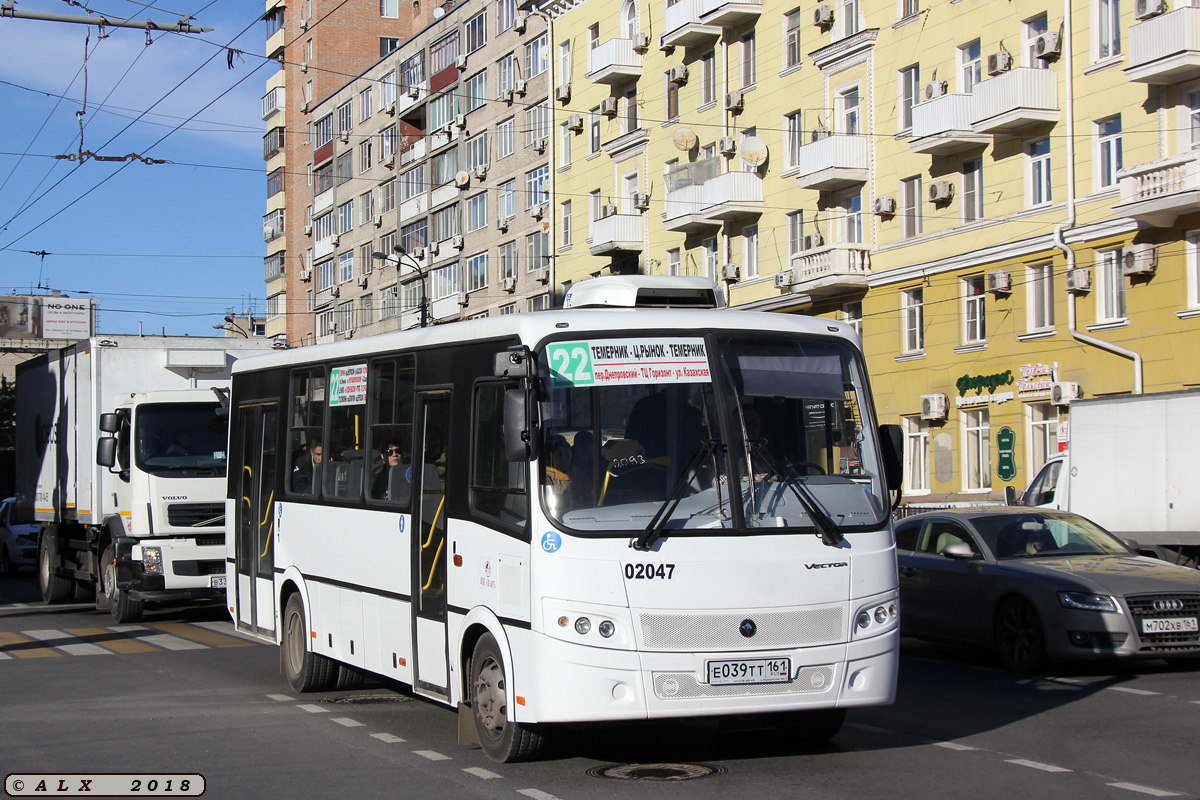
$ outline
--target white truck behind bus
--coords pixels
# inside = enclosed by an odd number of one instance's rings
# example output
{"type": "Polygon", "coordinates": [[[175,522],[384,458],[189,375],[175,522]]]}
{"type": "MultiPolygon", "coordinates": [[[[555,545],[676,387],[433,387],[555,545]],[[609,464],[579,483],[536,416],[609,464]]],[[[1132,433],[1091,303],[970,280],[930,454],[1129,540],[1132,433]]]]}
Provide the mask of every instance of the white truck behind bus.
{"type": "Polygon", "coordinates": [[[1069,450],[1048,460],[1020,499],[1022,505],[1046,507],[1074,512],[1091,519],[1119,537],[1136,541],[1142,553],[1193,565],[1200,560],[1200,425],[1200,390],[1078,400],[1070,402],[1069,450]]]}
{"type": "Polygon", "coordinates": [[[224,338],[112,336],[87,339],[32,359],[17,368],[17,502],[22,511],[39,523],[37,573],[45,602],[94,601],[122,623],[139,619],[147,602],[165,603],[225,597],[225,494],[228,415],[227,397],[232,363],[239,357],[271,350],[262,340],[224,338]]]}

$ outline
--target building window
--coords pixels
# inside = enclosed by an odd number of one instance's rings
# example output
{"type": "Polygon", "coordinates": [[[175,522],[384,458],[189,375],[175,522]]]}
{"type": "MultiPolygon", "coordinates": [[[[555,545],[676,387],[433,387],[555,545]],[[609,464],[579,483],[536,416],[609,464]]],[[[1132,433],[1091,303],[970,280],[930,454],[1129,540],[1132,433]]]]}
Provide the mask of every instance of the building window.
{"type": "Polygon", "coordinates": [[[359,121],[364,122],[368,120],[373,113],[372,102],[372,88],[368,86],[359,92],[359,121]]]}
{"type": "Polygon", "coordinates": [[[1096,177],[1100,189],[1115,187],[1117,183],[1117,174],[1122,168],[1122,130],[1120,115],[1095,122],[1096,148],[1096,160],[1099,168],[1096,177]]]}
{"type": "Polygon", "coordinates": [[[455,66],[459,51],[457,30],[452,32],[433,43],[430,47],[430,75],[436,75],[441,71],[455,66]]]}
{"type": "Polygon", "coordinates": [[[671,80],[669,73],[664,73],[665,87],[665,111],[667,120],[674,120],[678,118],[679,114],[679,86],[676,82],[671,80]]]}
{"type": "Polygon", "coordinates": [[[966,277],[962,282],[963,300],[963,343],[974,344],[980,343],[986,340],[985,311],[985,279],[982,275],[966,277]]]}
{"type": "Polygon", "coordinates": [[[797,211],[786,214],[787,248],[787,252],[789,260],[793,257],[798,255],[803,249],[804,216],[803,211],[797,211]]]}
{"type": "Polygon", "coordinates": [[[531,78],[541,74],[548,69],[549,59],[549,52],[547,36],[543,33],[525,46],[525,59],[526,75],[531,78]]]}
{"type": "Polygon", "coordinates": [[[561,247],[570,247],[572,243],[572,202],[568,200],[560,203],[560,220],[561,242],[561,247]]]}
{"type": "Polygon", "coordinates": [[[526,236],[526,272],[534,272],[549,265],[550,249],[549,234],[545,231],[540,231],[526,236]]]}
{"type": "Polygon", "coordinates": [[[425,164],[421,164],[407,171],[399,176],[400,192],[400,202],[406,202],[425,193],[425,164]]]}
{"type": "Polygon", "coordinates": [[[333,211],[329,211],[317,217],[313,221],[313,235],[314,241],[321,241],[333,238],[335,221],[333,211]]]}
{"type": "Polygon", "coordinates": [[[501,278],[515,278],[517,275],[517,247],[516,242],[507,242],[499,246],[500,265],[499,274],[501,278]]]}
{"type": "Polygon", "coordinates": [[[338,255],[338,282],[343,283],[353,280],[354,276],[354,252],[351,250],[338,255]]]}
{"type": "Polygon", "coordinates": [[[1040,205],[1052,202],[1051,181],[1051,165],[1050,142],[1049,138],[1042,138],[1026,144],[1027,176],[1028,192],[1027,199],[1030,206],[1040,205]]]}
{"type": "Polygon", "coordinates": [[[263,18],[265,22],[265,37],[268,39],[284,27],[284,23],[285,7],[277,6],[266,13],[263,18]]]}
{"type": "Polygon", "coordinates": [[[284,146],[284,127],[274,127],[263,138],[263,154],[264,160],[268,159],[276,153],[282,150],[284,146]]]}
{"type": "Polygon", "coordinates": [[[588,239],[591,240],[594,235],[594,228],[596,220],[600,219],[602,215],[602,200],[600,190],[596,189],[589,192],[588,199],[588,220],[589,224],[588,229],[588,239]]]}
{"type": "Polygon", "coordinates": [[[380,0],[380,16],[384,18],[390,18],[394,19],[399,17],[399,0],[380,0]]]}
{"type": "Polygon", "coordinates": [[[497,31],[502,32],[512,28],[515,22],[516,12],[516,0],[499,0],[497,11],[497,31]]]}
{"type": "Polygon", "coordinates": [[[396,285],[383,288],[380,292],[380,320],[388,319],[397,315],[398,311],[398,299],[396,285]]]}
{"type": "Polygon", "coordinates": [[[353,199],[339,206],[338,209],[339,233],[345,233],[351,231],[354,225],[353,214],[353,199]]]}
{"type": "Polygon", "coordinates": [[[558,163],[561,168],[569,167],[572,162],[572,134],[568,124],[564,122],[560,126],[560,143],[558,149],[558,163]]]}
{"type": "Polygon", "coordinates": [[[279,168],[268,173],[267,180],[267,197],[270,197],[283,191],[283,169],[279,168]]]}
{"type": "Polygon", "coordinates": [[[849,135],[857,135],[860,130],[860,94],[857,86],[853,86],[838,93],[837,102],[838,117],[839,121],[838,132],[849,135]]]}
{"type": "Polygon", "coordinates": [[[972,93],[975,85],[981,82],[982,74],[981,46],[980,40],[958,47],[958,54],[960,85],[959,89],[960,93],[972,93]]]}
{"type": "Polygon", "coordinates": [[[861,193],[856,191],[842,197],[839,204],[841,209],[841,232],[840,241],[847,244],[861,244],[863,240],[862,205],[861,193]]]}
{"type": "Polygon", "coordinates": [[[315,123],[313,127],[314,149],[319,148],[331,142],[334,136],[333,121],[333,115],[331,114],[322,118],[315,123]]]}
{"type": "Polygon", "coordinates": [[[745,88],[754,85],[756,81],[756,42],[754,32],[749,32],[740,38],[740,55],[741,87],[745,88]]]}
{"type": "Polygon", "coordinates": [[[1022,23],[1022,29],[1024,44],[1023,50],[1025,58],[1024,65],[1033,68],[1048,69],[1050,65],[1048,60],[1037,57],[1036,47],[1038,38],[1048,31],[1048,20],[1044,13],[1022,23]]]}
{"type": "Polygon", "coordinates": [[[854,329],[860,338],[862,337],[863,327],[863,314],[861,301],[856,301],[843,304],[843,321],[854,329]]]}
{"type": "Polygon", "coordinates": [[[498,218],[503,219],[512,219],[516,213],[516,180],[512,179],[505,182],[498,187],[498,218]]]}
{"type": "Polygon", "coordinates": [[[430,178],[431,186],[435,188],[453,183],[458,169],[458,153],[457,148],[452,148],[432,157],[430,164],[430,178]]]}
{"type": "Polygon", "coordinates": [[[455,262],[433,270],[430,278],[432,299],[436,300],[457,295],[461,289],[461,272],[459,263],[455,262]]]}
{"type": "Polygon", "coordinates": [[[481,12],[468,20],[465,26],[466,50],[468,54],[473,52],[479,49],[485,45],[487,40],[486,27],[486,12],[481,12]]]}
{"type": "Polygon", "coordinates": [[[338,107],[336,112],[338,120],[338,132],[343,135],[349,133],[353,127],[353,122],[352,105],[351,101],[347,101],[338,107]]]}
{"type": "Polygon", "coordinates": [[[483,252],[468,258],[466,264],[467,271],[465,288],[467,292],[483,289],[488,286],[488,252],[483,252]]]}
{"type": "Polygon", "coordinates": [[[544,165],[526,173],[526,209],[549,201],[549,165],[544,165]]]}
{"type": "Polygon", "coordinates": [[[500,158],[511,155],[515,150],[515,121],[512,117],[498,123],[496,131],[497,135],[497,157],[500,158]]]}
{"type": "Polygon", "coordinates": [[[385,162],[395,157],[398,143],[398,135],[396,125],[392,125],[380,132],[380,151],[381,159],[385,162]]]}
{"type": "Polygon", "coordinates": [[[911,354],[922,352],[924,347],[923,332],[923,288],[917,288],[901,292],[903,330],[902,353],[911,354]]]}
{"type": "Polygon", "coordinates": [[[903,238],[910,238],[920,235],[923,231],[922,184],[922,178],[918,175],[901,181],[901,210],[901,234],[903,238]]]}
{"type": "Polygon", "coordinates": [[[359,275],[368,275],[374,270],[373,263],[374,259],[372,257],[373,247],[371,243],[359,245],[358,252],[359,275]]]}
{"type": "MultiPolygon", "coordinates": [[[[417,249],[426,247],[428,243],[428,219],[422,218],[406,225],[401,228],[401,245],[405,252],[412,253],[417,249]]],[[[392,251],[391,247],[386,246],[386,241],[381,241],[381,250],[386,253],[392,251]]]]}
{"type": "Polygon", "coordinates": [[[901,0],[900,5],[900,19],[906,19],[919,13],[919,4],[918,0],[901,0]]]}
{"type": "Polygon", "coordinates": [[[1054,305],[1054,273],[1052,264],[1049,263],[1027,267],[1027,283],[1028,323],[1030,331],[1040,331],[1053,328],[1055,324],[1054,305]]]}
{"type": "Polygon", "coordinates": [[[549,134],[550,112],[548,101],[541,101],[529,107],[526,112],[525,125],[525,135],[524,144],[528,147],[543,139],[547,139],[549,134]]]}
{"type": "Polygon", "coordinates": [[[858,0],[842,0],[840,11],[838,15],[841,21],[840,27],[843,38],[856,34],[860,30],[859,9],[859,4],[858,0]]]}
{"type": "Polygon", "coordinates": [[[571,46],[570,39],[559,43],[559,74],[557,79],[559,85],[565,85],[570,83],[572,79],[571,46]]]}
{"type": "Polygon", "coordinates": [[[784,69],[800,66],[803,55],[801,51],[801,30],[805,22],[805,12],[798,8],[784,15],[784,61],[783,65],[784,69]]]}
{"type": "Polygon", "coordinates": [[[1119,21],[1120,15],[1120,5],[1119,0],[1095,0],[1096,34],[1096,55],[1098,59],[1102,59],[1118,55],[1122,52],[1119,21]]]}
{"type": "Polygon", "coordinates": [[[628,91],[621,99],[622,109],[622,135],[634,132],[639,129],[638,99],[636,87],[628,91]]]}
{"type": "Polygon", "coordinates": [[[372,294],[363,294],[359,299],[360,306],[359,317],[359,325],[364,326],[371,325],[374,321],[374,311],[372,294]]]}
{"type": "Polygon", "coordinates": [[[335,275],[335,268],[334,261],[331,259],[316,265],[315,269],[316,277],[316,287],[318,291],[324,291],[329,289],[334,285],[335,275]]]}
{"type": "Polygon", "coordinates": [[[1027,407],[1029,425],[1030,474],[1035,475],[1044,465],[1048,459],[1058,453],[1058,431],[1059,421],[1057,408],[1049,403],[1030,403],[1027,407]]]}
{"type": "Polygon", "coordinates": [[[470,232],[484,228],[488,224],[487,213],[487,192],[482,192],[467,199],[467,231],[470,232]]]}
{"type": "Polygon", "coordinates": [[[1126,319],[1126,281],[1122,269],[1122,252],[1120,248],[1096,252],[1096,274],[1098,286],[1096,314],[1098,322],[1112,322],[1126,319]]]}
{"type": "Polygon", "coordinates": [[[348,150],[336,157],[335,164],[335,185],[341,185],[353,178],[352,151],[348,150]]]}
{"type": "Polygon", "coordinates": [[[716,102],[716,68],[715,51],[709,51],[700,56],[700,103],[702,107],[716,102]]]}
{"type": "Polygon", "coordinates": [[[446,241],[460,233],[459,222],[458,204],[456,203],[434,212],[431,218],[431,240],[438,242],[446,241]]]}
{"type": "Polygon", "coordinates": [[[497,75],[498,91],[500,94],[500,99],[507,99],[507,93],[514,90],[516,77],[516,59],[514,54],[510,53],[499,60],[496,65],[497,69],[497,75]]]}
{"type": "Polygon", "coordinates": [[[264,258],[264,281],[268,282],[284,274],[284,266],[286,262],[286,253],[283,251],[272,254],[264,258]]]}
{"type": "Polygon", "coordinates": [[[1186,111],[1187,117],[1184,123],[1184,128],[1188,132],[1187,147],[1195,148],[1200,147],[1200,92],[1191,92],[1186,95],[1186,111]]]}
{"type": "Polygon", "coordinates": [[[757,225],[742,227],[743,267],[747,278],[756,277],[759,273],[759,238],[757,225]]]}
{"type": "Polygon", "coordinates": [[[977,491],[991,488],[990,444],[990,426],[988,409],[963,409],[964,463],[964,489],[968,491],[977,491]]]}
{"type": "Polygon", "coordinates": [[[977,158],[963,160],[960,167],[961,185],[961,199],[960,203],[963,223],[982,219],[984,215],[983,204],[982,177],[982,158],[977,158]]]}
{"type": "Polygon", "coordinates": [[[913,107],[920,99],[920,84],[919,65],[912,65],[898,71],[898,131],[911,130],[913,122],[913,107]]]}
{"type": "Polygon", "coordinates": [[[391,211],[395,208],[396,197],[395,192],[395,179],[382,183],[380,189],[380,213],[385,214],[391,211]]]}
{"type": "Polygon", "coordinates": [[[930,490],[929,474],[930,462],[929,454],[930,446],[930,434],[928,422],[917,416],[905,416],[903,420],[905,438],[904,449],[906,462],[904,472],[906,494],[927,494],[930,490]]]}
{"type": "Polygon", "coordinates": [[[451,91],[434,98],[429,104],[429,126],[431,130],[447,126],[453,122],[460,110],[460,97],[458,92],[451,91]]]}
{"type": "Polygon", "coordinates": [[[600,45],[599,34],[599,24],[592,24],[587,28],[588,40],[588,44],[589,52],[596,49],[600,45]]]}
{"type": "Polygon", "coordinates": [[[667,275],[672,276],[679,276],[681,273],[681,252],[679,248],[673,248],[667,250],[667,275]]]}
{"type": "Polygon", "coordinates": [[[400,66],[400,72],[401,84],[405,90],[415,87],[419,87],[425,80],[424,65],[424,51],[419,51],[403,62],[400,66]]]}
{"type": "Polygon", "coordinates": [[[798,110],[784,116],[785,169],[799,166],[800,160],[800,150],[804,143],[803,138],[803,129],[802,112],[798,110]]]}
{"type": "Polygon", "coordinates": [[[359,168],[360,174],[369,170],[373,165],[373,142],[372,138],[365,138],[359,145],[359,168]]]}
{"type": "Polygon", "coordinates": [[[488,101],[487,92],[487,73],[485,69],[467,80],[467,110],[472,111],[483,106],[488,101]]]}
{"type": "Polygon", "coordinates": [[[588,116],[588,151],[590,155],[599,153],[601,144],[600,139],[600,121],[601,115],[598,107],[590,110],[588,116]]]}
{"type": "Polygon", "coordinates": [[[718,280],[720,272],[720,255],[717,237],[710,237],[702,241],[702,249],[703,253],[705,274],[702,276],[714,281],[718,280]]]}
{"type": "Polygon", "coordinates": [[[1190,230],[1185,235],[1187,282],[1187,308],[1192,309],[1200,309],[1200,230],[1190,230]]]}
{"type": "Polygon", "coordinates": [[[484,131],[468,141],[467,146],[467,169],[473,169],[479,166],[483,166],[489,163],[488,133],[484,131]]]}

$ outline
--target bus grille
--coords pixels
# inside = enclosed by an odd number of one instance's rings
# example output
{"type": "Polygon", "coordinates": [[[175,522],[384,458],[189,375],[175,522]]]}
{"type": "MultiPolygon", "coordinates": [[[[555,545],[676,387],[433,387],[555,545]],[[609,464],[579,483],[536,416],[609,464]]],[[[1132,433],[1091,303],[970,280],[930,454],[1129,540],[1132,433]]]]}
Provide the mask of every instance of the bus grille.
{"type": "Polygon", "coordinates": [[[796,694],[808,694],[824,692],[834,688],[835,667],[831,665],[803,667],[791,682],[741,685],[709,685],[698,682],[695,674],[689,672],[667,673],[653,673],[653,683],[656,696],[664,700],[796,694]]]}
{"type": "Polygon", "coordinates": [[[225,507],[224,503],[181,503],[168,505],[167,510],[168,524],[174,527],[218,527],[224,525],[224,519],[225,507]]]}
{"type": "Polygon", "coordinates": [[[758,650],[770,648],[812,646],[839,642],[845,638],[845,625],[842,607],[833,606],[822,608],[775,612],[757,611],[709,614],[673,613],[644,613],[639,616],[645,648],[653,650],[697,652],[702,651],[758,650]],[[756,635],[746,638],[738,631],[741,621],[751,619],[757,627],[756,635]]]}
{"type": "Polygon", "coordinates": [[[1142,649],[1168,649],[1172,646],[1195,647],[1200,643],[1200,635],[1196,632],[1177,632],[1143,633],[1140,620],[1145,619],[1193,618],[1200,617],[1200,594],[1151,594],[1125,597],[1134,621],[1134,627],[1142,643],[1149,646],[1142,649]]]}

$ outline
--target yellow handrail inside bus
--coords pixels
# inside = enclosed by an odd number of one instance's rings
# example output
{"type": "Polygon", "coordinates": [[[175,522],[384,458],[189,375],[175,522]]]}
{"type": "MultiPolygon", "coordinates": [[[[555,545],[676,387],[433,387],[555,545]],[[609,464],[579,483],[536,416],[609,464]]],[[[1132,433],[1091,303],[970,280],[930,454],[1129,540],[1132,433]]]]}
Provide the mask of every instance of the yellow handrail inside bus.
{"type": "Polygon", "coordinates": [[[598,504],[598,505],[603,507],[609,482],[612,475],[611,471],[606,470],[604,482],[598,504]]]}
{"type": "Polygon", "coordinates": [[[422,544],[421,549],[423,550],[427,548],[432,542],[437,522],[438,519],[444,506],[445,496],[443,495],[430,527],[430,532],[427,540],[422,544]]]}
{"type": "MultiPolygon", "coordinates": [[[[267,535],[263,549],[259,556],[261,558],[265,556],[270,547],[271,541],[271,536],[273,529],[273,524],[267,528],[267,535]]],[[[272,520],[271,510],[273,498],[273,490],[269,497],[264,518],[260,524],[260,529],[262,524],[266,524],[268,520],[272,520]]]]}
{"type": "Polygon", "coordinates": [[[422,587],[421,591],[424,592],[429,589],[433,581],[439,559],[444,547],[445,538],[439,540],[439,545],[430,568],[430,572],[428,580],[422,587]]]}

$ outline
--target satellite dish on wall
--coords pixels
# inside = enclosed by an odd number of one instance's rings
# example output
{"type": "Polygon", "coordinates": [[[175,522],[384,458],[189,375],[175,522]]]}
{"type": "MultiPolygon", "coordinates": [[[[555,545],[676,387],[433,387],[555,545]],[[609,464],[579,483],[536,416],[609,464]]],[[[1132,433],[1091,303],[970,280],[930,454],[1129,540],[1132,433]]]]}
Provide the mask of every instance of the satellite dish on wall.
{"type": "Polygon", "coordinates": [[[672,141],[676,149],[687,152],[693,149],[698,144],[698,138],[694,131],[685,127],[679,128],[672,134],[672,141]]]}
{"type": "Polygon", "coordinates": [[[768,154],[768,149],[766,143],[755,135],[742,138],[740,151],[742,160],[749,165],[756,167],[760,166],[767,160],[768,154]]]}
{"type": "Polygon", "coordinates": [[[433,15],[434,19],[439,19],[443,17],[446,12],[444,8],[438,5],[433,11],[433,15]]]}

